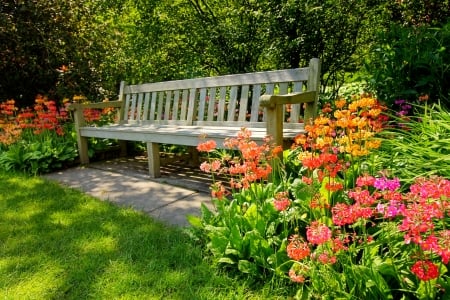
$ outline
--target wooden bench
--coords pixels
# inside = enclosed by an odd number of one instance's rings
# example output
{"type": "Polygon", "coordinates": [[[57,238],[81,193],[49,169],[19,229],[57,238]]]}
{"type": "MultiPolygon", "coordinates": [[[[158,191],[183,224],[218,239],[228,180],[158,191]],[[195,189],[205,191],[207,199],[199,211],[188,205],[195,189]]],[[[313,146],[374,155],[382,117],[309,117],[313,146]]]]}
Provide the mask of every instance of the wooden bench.
{"type": "Polygon", "coordinates": [[[82,104],[76,103],[71,106],[74,116],[80,161],[83,165],[89,163],[87,137],[114,139],[125,141],[141,141],[147,143],[149,171],[152,177],[160,177],[159,143],[172,144],[196,147],[200,142],[212,139],[217,142],[218,147],[222,147],[225,139],[233,137],[244,127],[251,130],[253,141],[261,141],[269,134],[277,145],[283,145],[284,140],[291,139],[304,130],[303,121],[312,119],[316,113],[320,81],[320,60],[315,58],[310,61],[309,67],[301,68],[182,80],[132,85],[121,83],[118,101],[82,104]],[[109,107],[118,108],[118,123],[99,127],[87,126],[83,116],[84,109],[103,109],[109,107]]]}

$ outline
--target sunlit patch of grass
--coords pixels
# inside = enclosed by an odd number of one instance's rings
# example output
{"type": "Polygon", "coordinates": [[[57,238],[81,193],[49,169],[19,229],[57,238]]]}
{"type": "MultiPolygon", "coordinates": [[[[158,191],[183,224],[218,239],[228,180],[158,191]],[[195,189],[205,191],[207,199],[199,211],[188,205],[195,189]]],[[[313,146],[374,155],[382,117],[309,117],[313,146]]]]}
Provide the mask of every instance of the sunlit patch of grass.
{"type": "Polygon", "coordinates": [[[203,258],[201,248],[180,229],[166,226],[153,220],[143,213],[118,207],[112,204],[98,200],[71,189],[63,188],[55,183],[36,177],[0,172],[0,298],[7,299],[209,299],[276,299],[269,287],[254,289],[245,281],[236,280],[223,274],[217,274],[203,258]]]}

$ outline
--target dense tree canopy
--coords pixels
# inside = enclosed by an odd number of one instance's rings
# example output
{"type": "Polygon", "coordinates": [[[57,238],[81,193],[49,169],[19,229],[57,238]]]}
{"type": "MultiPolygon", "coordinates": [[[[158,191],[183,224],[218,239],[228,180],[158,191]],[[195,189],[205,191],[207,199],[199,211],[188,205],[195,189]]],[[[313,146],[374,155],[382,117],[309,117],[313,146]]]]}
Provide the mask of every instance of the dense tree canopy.
{"type": "Polygon", "coordinates": [[[31,103],[37,93],[48,94],[58,99],[82,93],[95,102],[115,94],[120,80],[132,82],[153,81],[195,77],[202,75],[224,74],[281,68],[290,68],[305,65],[311,57],[322,58],[323,85],[336,92],[348,74],[358,71],[367,59],[374,46],[387,40],[379,40],[379,33],[388,32],[393,24],[405,28],[424,26],[443,26],[448,23],[450,14],[449,1],[427,0],[390,1],[384,0],[225,0],[181,0],[167,1],[145,0],[29,0],[4,0],[0,5],[0,99],[14,98],[24,105],[31,103]]]}

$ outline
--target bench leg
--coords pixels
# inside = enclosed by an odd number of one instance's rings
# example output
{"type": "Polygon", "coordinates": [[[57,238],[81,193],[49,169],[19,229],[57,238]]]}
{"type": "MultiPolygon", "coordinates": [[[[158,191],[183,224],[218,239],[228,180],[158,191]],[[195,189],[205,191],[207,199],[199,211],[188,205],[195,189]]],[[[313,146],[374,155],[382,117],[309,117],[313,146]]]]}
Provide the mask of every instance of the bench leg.
{"type": "Polygon", "coordinates": [[[80,156],[80,163],[83,164],[87,164],[89,163],[88,148],[88,140],[86,137],[82,137],[78,135],[77,139],[79,158],[80,156]]]}
{"type": "Polygon", "coordinates": [[[126,157],[127,155],[127,141],[123,140],[119,140],[118,142],[120,149],[120,157],[126,157]]]}
{"type": "Polygon", "coordinates": [[[198,151],[196,148],[197,147],[188,147],[189,157],[188,165],[191,166],[200,166],[199,152],[198,151]]]}
{"type": "Polygon", "coordinates": [[[159,177],[161,176],[160,171],[160,163],[159,144],[157,143],[147,142],[147,147],[148,161],[149,171],[150,177],[155,178],[159,177]]]}

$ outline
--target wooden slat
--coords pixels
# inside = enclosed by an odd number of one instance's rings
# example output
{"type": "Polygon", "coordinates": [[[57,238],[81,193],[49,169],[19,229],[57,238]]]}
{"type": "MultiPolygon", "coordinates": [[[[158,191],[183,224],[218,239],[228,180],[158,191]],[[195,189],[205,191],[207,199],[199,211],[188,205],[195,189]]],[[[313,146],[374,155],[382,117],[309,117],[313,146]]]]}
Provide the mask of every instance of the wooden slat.
{"type": "Polygon", "coordinates": [[[261,86],[259,85],[255,85],[253,86],[252,95],[252,100],[251,111],[250,122],[257,122],[258,120],[260,108],[259,105],[259,99],[261,95],[261,86]]]}
{"type": "Polygon", "coordinates": [[[192,124],[192,123],[194,120],[194,116],[196,105],[196,89],[190,89],[189,92],[189,99],[188,106],[187,115],[186,119],[188,124],[192,124]]]}
{"type": "Polygon", "coordinates": [[[144,106],[142,120],[148,120],[149,116],[148,114],[150,105],[150,93],[145,93],[144,102],[144,106]]]}
{"type": "Polygon", "coordinates": [[[156,106],[157,111],[156,116],[156,120],[163,120],[163,115],[162,117],[163,112],[164,100],[165,92],[161,91],[163,92],[159,92],[158,95],[157,108],[156,106]]]}
{"type": "MultiPolygon", "coordinates": [[[[279,90],[278,94],[283,95],[287,94],[288,93],[288,89],[289,87],[287,82],[284,82],[279,84],[279,90]]],[[[283,117],[283,121],[285,121],[286,111],[286,104],[285,106],[284,104],[282,113],[283,117]]]]}
{"type": "Polygon", "coordinates": [[[227,121],[234,121],[236,120],[236,116],[237,98],[237,94],[238,88],[237,86],[233,86],[230,91],[230,97],[228,107],[228,112],[227,121]]]}
{"type": "Polygon", "coordinates": [[[171,118],[172,113],[171,109],[172,97],[172,91],[167,91],[165,99],[165,106],[163,115],[163,119],[166,120],[170,120],[171,118]]]}
{"type": "Polygon", "coordinates": [[[136,107],[136,120],[140,121],[142,119],[143,111],[143,103],[144,93],[140,93],[138,96],[138,99],[136,107]]]}
{"type": "MultiPolygon", "coordinates": [[[[301,109],[301,104],[291,104],[291,109],[290,118],[288,121],[291,123],[296,123],[299,121],[301,109]]],[[[302,90],[302,82],[294,82],[292,89],[292,92],[296,93],[297,92],[301,92],[302,90]]]]}
{"type": "Polygon", "coordinates": [[[182,100],[181,107],[180,120],[187,120],[187,112],[188,100],[189,90],[183,90],[182,93],[182,100]]]}
{"type": "Polygon", "coordinates": [[[130,111],[129,120],[135,120],[136,118],[135,119],[136,107],[136,102],[137,94],[132,94],[131,101],[130,100],[131,107],[130,111]]]}
{"type": "Polygon", "coordinates": [[[208,110],[207,121],[212,121],[214,120],[214,116],[216,105],[216,89],[215,87],[209,89],[209,93],[208,110]]]}
{"type": "Polygon", "coordinates": [[[265,94],[272,95],[274,92],[274,84],[272,83],[268,83],[270,84],[266,84],[265,87],[265,94]]]}
{"type": "Polygon", "coordinates": [[[180,92],[181,91],[178,90],[174,91],[173,112],[172,119],[170,120],[178,120],[179,116],[180,97],[180,92]]]}
{"type": "Polygon", "coordinates": [[[155,120],[156,109],[157,99],[157,92],[153,92],[152,94],[151,92],[151,100],[150,111],[149,120],[155,120]]]}
{"type": "Polygon", "coordinates": [[[124,120],[128,120],[130,115],[130,111],[131,95],[129,94],[127,94],[125,98],[125,104],[124,108],[123,117],[124,120]]]}
{"type": "Polygon", "coordinates": [[[205,116],[205,112],[206,100],[207,92],[206,88],[202,88],[201,90],[200,88],[200,94],[198,108],[198,115],[197,120],[204,120],[205,116]]]}
{"type": "Polygon", "coordinates": [[[239,110],[238,121],[246,121],[247,115],[247,109],[249,93],[249,85],[243,85],[241,88],[241,95],[239,105],[239,110]]]}
{"type": "Polygon", "coordinates": [[[222,122],[220,121],[224,121],[225,108],[226,102],[226,95],[227,91],[226,87],[221,87],[220,90],[220,96],[218,104],[217,121],[222,122]]]}

